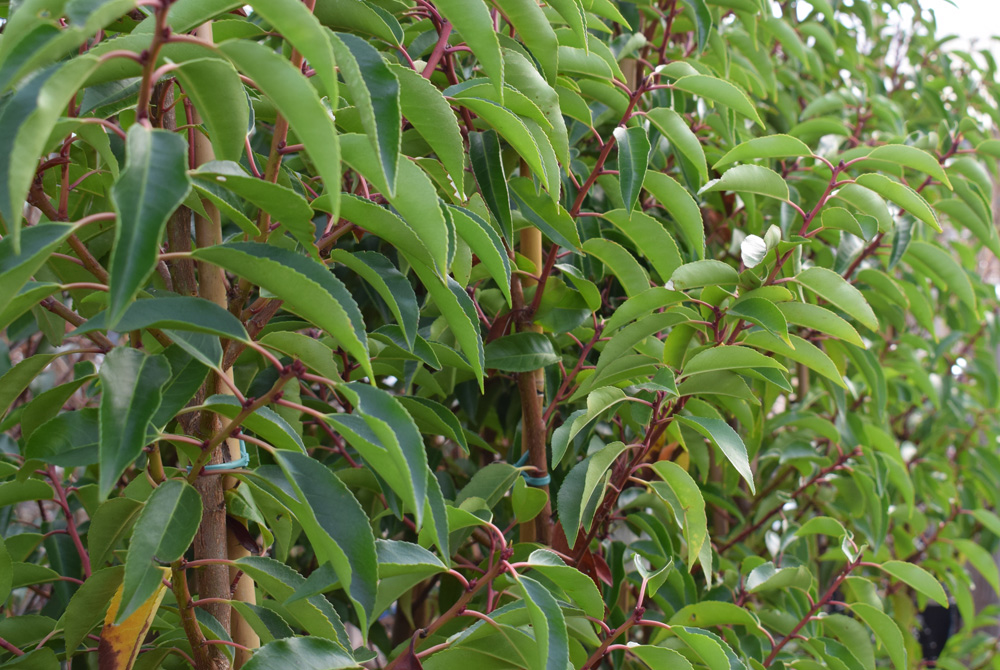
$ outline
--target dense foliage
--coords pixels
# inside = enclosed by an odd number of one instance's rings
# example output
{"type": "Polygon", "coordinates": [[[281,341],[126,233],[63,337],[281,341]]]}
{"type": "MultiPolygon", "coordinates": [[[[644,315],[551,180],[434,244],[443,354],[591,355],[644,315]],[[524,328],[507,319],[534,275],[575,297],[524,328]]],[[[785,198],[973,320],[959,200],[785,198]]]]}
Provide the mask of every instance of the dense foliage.
{"type": "Polygon", "coordinates": [[[997,667],[996,611],[984,593],[1000,589],[993,552],[1000,537],[996,294],[985,269],[1000,250],[992,209],[998,124],[996,64],[988,51],[951,50],[918,0],[305,0],[26,0],[0,4],[0,329],[0,507],[0,668],[352,668],[662,668],[848,670],[997,667]]]}

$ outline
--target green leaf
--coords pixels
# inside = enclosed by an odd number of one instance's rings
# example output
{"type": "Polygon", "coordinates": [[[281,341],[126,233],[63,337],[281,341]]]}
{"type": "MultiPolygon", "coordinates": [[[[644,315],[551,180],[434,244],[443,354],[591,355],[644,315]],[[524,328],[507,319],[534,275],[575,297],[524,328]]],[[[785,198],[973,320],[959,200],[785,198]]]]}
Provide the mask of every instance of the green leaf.
{"type": "Polygon", "coordinates": [[[747,335],[742,344],[762,349],[783,356],[800,363],[826,377],[842,388],[847,388],[837,368],[827,355],[819,348],[808,341],[796,335],[789,335],[791,345],[764,331],[756,331],[747,335]]]}
{"type": "MultiPolygon", "coordinates": [[[[653,125],[670,143],[675,151],[687,159],[696,168],[703,184],[709,180],[707,163],[703,148],[698,138],[681,115],[667,107],[657,107],[647,112],[646,117],[653,125]]],[[[701,3],[702,0],[685,0],[688,4],[701,3]]]]}
{"type": "Polygon", "coordinates": [[[61,246],[74,230],[73,225],[58,223],[42,223],[26,229],[20,233],[20,250],[16,250],[14,234],[8,235],[0,240],[0,305],[6,309],[29,280],[50,258],[50,254],[61,246]]]}
{"type": "Polygon", "coordinates": [[[913,240],[906,251],[908,259],[917,261],[927,268],[932,274],[940,277],[949,292],[957,296],[961,302],[974,312],[977,310],[977,302],[971,281],[962,266],[948,253],[936,245],[923,241],[913,240]]]}
{"type": "Polygon", "coordinates": [[[353,298],[343,285],[329,270],[319,263],[288,250],[269,245],[247,242],[236,242],[196,250],[193,254],[196,258],[210,262],[234,273],[267,290],[284,301],[284,307],[330,333],[359,363],[370,378],[374,377],[369,357],[365,327],[361,314],[353,298]]]}
{"type": "Polygon", "coordinates": [[[584,517],[592,496],[603,497],[603,486],[598,490],[599,485],[603,485],[605,474],[614,462],[627,448],[622,442],[616,442],[604,447],[574,466],[565,479],[559,490],[557,507],[560,521],[571,549],[576,542],[577,534],[583,523],[585,530],[589,529],[589,523],[584,517]]]}
{"type": "Polygon", "coordinates": [[[943,607],[948,607],[948,597],[941,585],[928,571],[918,565],[906,562],[891,560],[880,565],[881,569],[907,584],[929,598],[936,601],[943,607]]]}
{"type": "Polygon", "coordinates": [[[583,249],[587,254],[596,258],[605,263],[621,284],[628,296],[632,297],[646,291],[650,286],[650,281],[646,272],[630,253],[617,243],[603,238],[592,238],[583,243],[583,249]]]}
{"type": "Polygon", "coordinates": [[[143,503],[126,497],[118,497],[104,501],[93,514],[87,535],[87,548],[94,568],[99,568],[112,559],[113,553],[120,543],[130,532],[138,515],[143,508],[143,503]]]}
{"type": "MultiPolygon", "coordinates": [[[[35,174],[39,156],[44,155],[49,135],[53,128],[78,89],[97,66],[98,58],[83,54],[63,64],[54,65],[40,71],[0,105],[0,181],[0,217],[5,222],[13,253],[20,254],[21,212],[35,174]]],[[[19,286],[8,290],[17,291],[19,286]]]]}
{"type": "Polygon", "coordinates": [[[314,637],[293,637],[273,641],[256,650],[251,658],[242,667],[246,670],[267,670],[278,667],[291,667],[300,670],[338,670],[356,668],[361,668],[352,655],[340,645],[331,640],[314,637]]]}
{"type": "Polygon", "coordinates": [[[813,155],[811,149],[799,139],[786,135],[781,134],[751,139],[738,145],[725,154],[713,167],[715,169],[736,162],[743,162],[763,158],[786,158],[809,157],[813,155]]]}
{"type": "Polygon", "coordinates": [[[877,331],[879,326],[877,317],[860,292],[837,273],[820,266],[814,266],[803,271],[795,277],[795,281],[854,318],[867,328],[877,331]]]}
{"type": "Polygon", "coordinates": [[[521,177],[510,180],[510,187],[515,197],[522,214],[546,236],[555,243],[568,248],[578,249],[580,245],[580,238],[575,221],[561,205],[550,198],[537,193],[533,183],[530,179],[521,177]]]}
{"type": "Polygon", "coordinates": [[[787,369],[775,360],[747,347],[720,345],[703,350],[687,361],[683,370],[684,376],[720,370],[732,370],[750,368],[769,368],[776,369],[782,372],[787,372],[787,369]]]}
{"type": "Polygon", "coordinates": [[[848,184],[834,193],[833,198],[841,200],[855,207],[863,213],[875,218],[878,224],[879,231],[886,232],[893,230],[893,218],[884,199],[873,191],[857,184],[848,184]]]}
{"type": "Polygon", "coordinates": [[[619,181],[622,198],[626,206],[626,210],[630,212],[634,209],[639,197],[646,173],[650,148],[650,144],[644,129],[639,127],[627,128],[618,127],[614,131],[614,137],[617,141],[619,181]]]}
{"type": "Polygon", "coordinates": [[[959,553],[965,557],[995,591],[1000,595],[1000,572],[990,553],[974,541],[966,539],[956,539],[951,542],[959,553]]]}
{"type": "Polygon", "coordinates": [[[865,174],[860,176],[855,180],[858,185],[869,189],[882,196],[907,211],[918,219],[926,223],[936,231],[941,232],[941,227],[928,203],[921,195],[911,188],[880,174],[865,174]]]}
{"type": "Polygon", "coordinates": [[[823,210],[821,217],[821,223],[824,228],[836,229],[845,231],[865,240],[870,240],[878,230],[864,230],[856,218],[846,209],[839,207],[828,207],[823,210]]]}
{"type": "Polygon", "coordinates": [[[335,67],[344,67],[344,63],[335,63],[331,42],[328,38],[329,33],[325,31],[319,21],[305,5],[294,0],[254,0],[249,3],[253,8],[254,13],[259,15],[296,48],[315,71],[317,79],[322,82],[329,100],[338,100],[338,82],[335,67]]]}
{"type": "Polygon", "coordinates": [[[512,302],[510,291],[511,273],[510,261],[502,240],[492,226],[478,215],[467,209],[452,206],[448,207],[458,235],[466,242],[492,277],[507,301],[509,306],[512,302]]]}
{"type": "MultiPolygon", "coordinates": [[[[262,44],[243,40],[231,40],[218,47],[234,64],[237,68],[250,77],[269,100],[274,104],[303,144],[307,153],[327,187],[327,195],[333,215],[338,215],[341,170],[339,141],[332,119],[321,102],[316,90],[291,62],[262,44]]],[[[328,78],[333,76],[333,69],[320,75],[328,78]]],[[[312,63],[319,68],[321,63],[312,63]]]]}
{"type": "Polygon", "coordinates": [[[184,201],[191,187],[187,171],[187,144],[181,136],[165,130],[151,130],[139,123],[130,128],[127,141],[126,164],[110,193],[118,216],[109,270],[109,299],[108,318],[109,326],[113,328],[124,313],[129,304],[153,272],[158,259],[160,239],[170,216],[184,201]]]}
{"type": "Polygon", "coordinates": [[[120,607],[115,621],[121,622],[143,605],[158,588],[163,577],[160,566],[180,559],[193,540],[200,524],[202,513],[201,497],[193,487],[181,480],[168,480],[155,489],[138,517],[125,564],[120,607]]]}
{"type": "Polygon", "coordinates": [[[455,113],[439,90],[415,71],[398,65],[391,65],[390,69],[396,75],[400,90],[399,100],[402,113],[432,148],[451,178],[455,190],[459,197],[464,199],[464,180],[465,152],[461,133],[455,113]]]}
{"type": "Polygon", "coordinates": [[[864,349],[865,345],[857,331],[846,321],[830,310],[820,306],[806,303],[789,302],[780,303],[777,307],[787,320],[790,323],[814,330],[825,335],[832,336],[864,349]]]}
{"type": "Polygon", "coordinates": [[[575,568],[568,566],[557,554],[545,549],[539,549],[532,552],[527,561],[531,567],[549,579],[570,596],[573,600],[588,616],[599,617],[603,616],[604,610],[604,603],[594,581],[575,568]]]}
{"type": "Polygon", "coordinates": [[[650,192],[658,202],[671,216],[696,258],[703,259],[705,255],[705,242],[704,225],[700,209],[691,194],[675,180],[666,174],[654,171],[648,171],[644,183],[644,188],[650,192]]]}
{"type": "Polygon", "coordinates": [[[907,654],[903,636],[896,622],[882,611],[867,603],[854,603],[849,606],[854,614],[858,616],[866,625],[874,631],[876,637],[885,648],[897,670],[907,670],[907,654]]]}
{"type": "Polygon", "coordinates": [[[647,645],[637,645],[629,644],[629,651],[640,659],[652,670],[659,670],[663,668],[670,668],[676,670],[694,670],[691,662],[679,652],[663,647],[647,645]]]}
{"type": "Polygon", "coordinates": [[[24,449],[25,457],[65,467],[87,466],[98,462],[99,426],[98,408],[86,408],[81,410],[63,413],[45,422],[31,434],[24,449]]]}
{"type": "MultiPolygon", "coordinates": [[[[537,60],[546,79],[551,84],[555,84],[558,66],[558,39],[544,13],[534,0],[495,0],[505,17],[514,27],[526,47],[537,60]]],[[[509,68],[506,73],[509,77],[509,68]]]]}
{"type": "Polygon", "coordinates": [[[231,62],[218,58],[198,58],[180,63],[175,71],[184,91],[188,95],[204,122],[217,160],[238,161],[243,152],[250,118],[250,109],[243,84],[231,62]]]}
{"type": "Polygon", "coordinates": [[[485,346],[485,367],[507,372],[528,372],[548,366],[557,362],[561,359],[556,353],[549,338],[539,333],[529,332],[521,332],[496,339],[485,346]]]}
{"type": "MultiPolygon", "coordinates": [[[[260,407],[243,420],[242,426],[278,449],[304,453],[305,449],[302,439],[289,423],[278,414],[267,407],[260,407]]],[[[213,412],[230,419],[234,419],[241,413],[242,405],[234,396],[226,394],[220,394],[207,397],[201,406],[204,410],[213,412]]]]}
{"type": "MultiPolygon", "coordinates": [[[[122,332],[150,328],[162,328],[211,334],[238,341],[248,341],[248,336],[241,322],[227,310],[207,300],[195,297],[167,296],[135,301],[126,308],[112,329],[122,332]]],[[[107,322],[107,311],[100,313],[79,327],[74,334],[110,329],[107,322]]]]}
{"type": "Polygon", "coordinates": [[[752,494],[756,492],[753,480],[753,474],[750,468],[746,447],[738,434],[724,421],[718,419],[688,416],[680,416],[678,420],[700,433],[721,449],[723,453],[747,483],[752,494]]]}
{"type": "Polygon", "coordinates": [[[727,310],[727,314],[746,320],[759,326],[768,332],[790,344],[786,317],[781,307],[784,303],[776,304],[764,298],[756,297],[749,297],[736,302],[727,310]]]}
{"type": "Polygon", "coordinates": [[[776,569],[771,561],[754,568],[747,577],[745,584],[746,590],[751,593],[757,593],[781,589],[797,588],[807,590],[812,582],[812,574],[802,566],[776,569]]]}
{"type": "Polygon", "coordinates": [[[713,28],[713,22],[712,15],[704,0],[683,0],[684,4],[688,7],[693,15],[695,25],[697,30],[698,44],[698,48],[696,54],[700,55],[709,40],[709,36],[713,28]]]}
{"type": "Polygon", "coordinates": [[[334,33],[329,38],[346,86],[350,92],[356,108],[360,110],[361,122],[377,156],[388,188],[388,195],[395,195],[401,136],[400,86],[396,76],[383,60],[378,51],[364,40],[348,33],[334,33]]]}
{"type": "Polygon", "coordinates": [[[290,188],[251,176],[237,163],[222,161],[211,161],[202,165],[192,175],[200,187],[223,196],[222,190],[230,191],[269,214],[296,238],[299,243],[318,258],[318,253],[315,248],[316,229],[312,222],[313,212],[308,202],[300,195],[290,188]]]}
{"type": "MultiPolygon", "coordinates": [[[[436,244],[434,257],[414,230],[397,214],[384,207],[379,206],[367,199],[344,194],[341,198],[341,214],[345,219],[354,223],[368,232],[381,238],[393,246],[405,257],[435,268],[437,261],[447,265],[447,250],[444,245],[436,244]]],[[[324,195],[312,202],[313,207],[333,214],[324,195]]],[[[446,225],[442,217],[440,235],[427,238],[440,240],[447,237],[446,225]]]]}
{"type": "Polygon", "coordinates": [[[313,12],[320,22],[335,30],[346,30],[368,34],[379,38],[392,45],[401,45],[404,36],[402,28],[396,18],[387,10],[367,0],[319,0],[313,12]]]}
{"type": "Polygon", "coordinates": [[[721,191],[732,191],[753,193],[785,201],[789,201],[789,190],[786,182],[779,174],[765,167],[749,164],[734,167],[726,171],[720,179],[710,181],[700,190],[699,194],[721,191]]]}
{"type": "Polygon", "coordinates": [[[619,209],[606,213],[602,216],[631,239],[638,251],[648,259],[662,279],[668,279],[683,262],[674,239],[666,230],[661,222],[640,211],[629,212],[619,209]]]}
{"type": "Polygon", "coordinates": [[[754,121],[763,128],[764,124],[758,115],[754,105],[743,91],[727,81],[711,76],[699,74],[680,77],[671,85],[674,89],[690,93],[730,108],[754,121]]]}
{"type": "Polygon", "coordinates": [[[689,646],[694,653],[695,660],[699,661],[711,670],[722,670],[739,669],[740,665],[732,666],[723,648],[709,632],[695,628],[688,628],[679,626],[673,629],[674,634],[689,646]]]}
{"type": "Polygon", "coordinates": [[[914,169],[932,177],[951,190],[952,186],[945,171],[942,166],[934,156],[916,147],[897,144],[891,144],[877,147],[867,155],[866,159],[886,161],[914,169]]]}
{"type": "Polygon", "coordinates": [[[416,296],[411,285],[404,275],[382,254],[372,251],[360,251],[352,253],[342,249],[334,249],[330,251],[329,258],[346,266],[353,272],[367,281],[386,302],[403,331],[411,348],[415,341],[419,310],[416,296]]]}
{"type": "Polygon", "coordinates": [[[3,374],[0,378],[0,417],[4,416],[11,405],[24,391],[35,378],[51,362],[58,356],[54,354],[36,354],[26,358],[3,374]]]}
{"type": "Polygon", "coordinates": [[[504,66],[500,46],[490,13],[485,3],[480,0],[440,0],[436,6],[441,15],[454,25],[455,29],[469,46],[496,88],[501,102],[503,101],[504,66]]]}
{"type": "Polygon", "coordinates": [[[586,45],[587,41],[586,36],[586,12],[582,4],[581,0],[553,0],[547,3],[564,19],[580,42],[586,45]]]}
{"type": "Polygon", "coordinates": [[[670,504],[678,524],[682,528],[687,547],[687,569],[692,570],[697,563],[703,547],[708,540],[707,520],[704,499],[698,485],[685,470],[672,461],[657,461],[651,466],[664,481],[666,487],[657,482],[649,483],[655,493],[670,504]]]}
{"type": "MultiPolygon", "coordinates": [[[[102,391],[100,403],[100,458],[99,497],[105,499],[126,469],[138,458],[147,442],[148,428],[161,402],[161,387],[168,383],[170,368],[164,357],[148,355],[138,349],[116,348],[107,355],[100,369],[100,376],[102,391]]],[[[141,601],[130,606],[138,607],[141,601]]]]}
{"type": "Polygon", "coordinates": [[[489,130],[482,132],[469,132],[469,152],[474,175],[487,206],[500,226],[500,230],[508,244],[513,244],[513,224],[511,216],[510,196],[503,166],[499,140],[495,131],[489,130]]]}
{"type": "Polygon", "coordinates": [[[113,597],[118,588],[122,584],[124,567],[117,566],[95,571],[73,595],[60,619],[64,631],[67,656],[71,657],[94,627],[103,620],[113,597]]]}
{"type": "Polygon", "coordinates": [[[53,499],[55,495],[54,491],[50,485],[40,479],[9,480],[0,484],[0,507],[12,506],[20,502],[49,500],[53,499]]]}
{"type": "Polygon", "coordinates": [[[865,670],[874,670],[876,666],[872,637],[868,629],[856,619],[842,614],[829,614],[821,618],[824,632],[838,639],[849,650],[850,654],[860,662],[865,670]]]}
{"type": "Polygon", "coordinates": [[[549,670],[565,670],[569,665],[569,650],[568,631],[562,610],[553,595],[540,583],[530,577],[519,575],[516,579],[521,588],[536,642],[537,654],[533,668],[549,670]]]}
{"type": "Polygon", "coordinates": [[[6,602],[12,591],[13,575],[13,563],[5,542],[0,536],[0,600],[6,602]]]}
{"type": "Polygon", "coordinates": [[[810,519],[795,531],[796,536],[804,536],[818,534],[822,534],[834,537],[843,537],[847,532],[841,522],[831,517],[825,516],[818,516],[810,519]]]}
{"type": "Polygon", "coordinates": [[[739,283],[739,274],[735,268],[720,261],[709,259],[686,264],[676,269],[670,279],[674,290],[683,291],[688,289],[707,286],[732,285],[739,283]]]}
{"type": "Polygon", "coordinates": [[[282,451],[276,452],[275,457],[294,493],[294,497],[286,494],[282,496],[284,502],[302,525],[313,546],[320,563],[330,563],[350,596],[361,623],[361,628],[366,636],[375,601],[377,578],[377,558],[374,538],[367,516],[348,488],[327,467],[318,465],[316,461],[303,454],[282,451]]]}

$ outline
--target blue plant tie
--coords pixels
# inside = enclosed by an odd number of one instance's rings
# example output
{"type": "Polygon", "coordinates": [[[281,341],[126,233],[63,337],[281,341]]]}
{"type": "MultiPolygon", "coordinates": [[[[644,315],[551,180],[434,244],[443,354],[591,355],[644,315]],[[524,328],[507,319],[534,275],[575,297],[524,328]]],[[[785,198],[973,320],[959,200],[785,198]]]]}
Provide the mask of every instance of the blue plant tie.
{"type": "MultiPolygon", "coordinates": [[[[240,450],[240,457],[232,461],[222,463],[207,465],[203,467],[203,472],[213,472],[217,471],[241,468],[245,467],[249,465],[249,456],[243,439],[239,440],[240,450]]],[[[192,466],[188,466],[189,472],[192,466]]]]}
{"type": "MultiPolygon", "coordinates": [[[[527,485],[535,487],[547,486],[551,481],[551,476],[548,474],[542,477],[535,477],[528,475],[526,471],[521,471],[521,475],[527,485]]],[[[528,460],[529,453],[525,451],[514,465],[518,468],[525,466],[528,460]]]]}

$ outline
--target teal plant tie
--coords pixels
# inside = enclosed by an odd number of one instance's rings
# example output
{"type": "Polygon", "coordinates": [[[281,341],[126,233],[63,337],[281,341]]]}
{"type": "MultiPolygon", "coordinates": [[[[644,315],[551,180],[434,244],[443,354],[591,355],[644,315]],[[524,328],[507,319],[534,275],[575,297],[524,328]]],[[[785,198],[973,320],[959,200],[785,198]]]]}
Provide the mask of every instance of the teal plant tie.
{"type": "MultiPolygon", "coordinates": [[[[245,441],[239,439],[240,455],[238,459],[222,463],[207,465],[203,467],[203,472],[213,472],[247,467],[249,464],[249,455],[245,445],[245,441]]],[[[188,469],[190,472],[190,465],[188,469]]]]}
{"type": "MultiPolygon", "coordinates": [[[[548,485],[551,481],[551,477],[548,473],[542,477],[535,477],[528,475],[526,471],[521,471],[521,475],[528,486],[539,487],[548,485]]],[[[514,465],[518,468],[525,466],[528,460],[529,453],[525,451],[514,465]]]]}

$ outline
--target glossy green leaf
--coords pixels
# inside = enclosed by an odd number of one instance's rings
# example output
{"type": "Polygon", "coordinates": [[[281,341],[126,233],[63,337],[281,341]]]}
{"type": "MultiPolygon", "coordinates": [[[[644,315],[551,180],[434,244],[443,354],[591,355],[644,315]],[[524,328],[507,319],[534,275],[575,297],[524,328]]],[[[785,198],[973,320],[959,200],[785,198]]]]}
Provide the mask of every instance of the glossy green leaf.
{"type": "Polygon", "coordinates": [[[647,273],[631,254],[616,242],[601,238],[592,238],[583,243],[583,249],[587,254],[596,258],[604,263],[621,284],[628,296],[632,297],[647,290],[650,286],[650,281],[647,273]]]}
{"type": "Polygon", "coordinates": [[[547,237],[555,243],[568,248],[580,248],[580,239],[576,222],[562,206],[543,194],[538,194],[531,180],[522,177],[510,180],[510,189],[515,198],[521,213],[547,237]]]}
{"type": "Polygon", "coordinates": [[[153,272],[158,259],[159,243],[168,220],[173,211],[183,203],[191,187],[187,171],[187,145],[181,136],[165,130],[151,130],[137,123],[130,130],[128,135],[125,166],[111,192],[118,220],[109,270],[110,277],[108,321],[110,327],[115,327],[136,294],[153,272]]]}
{"type": "Polygon", "coordinates": [[[741,165],[728,169],[720,179],[714,180],[705,185],[699,193],[707,193],[719,191],[733,191],[758,194],[784,201],[789,200],[789,192],[787,183],[779,174],[767,168],[756,165],[741,165]]]}
{"type": "Polygon", "coordinates": [[[714,164],[714,169],[736,162],[744,162],[764,158],[795,158],[812,156],[812,151],[805,143],[794,137],[787,135],[771,135],[746,141],[733,148],[714,164]]]}
{"type": "Polygon", "coordinates": [[[819,306],[806,303],[789,302],[780,303],[777,307],[787,320],[790,323],[814,330],[825,335],[832,336],[859,347],[864,348],[865,344],[853,326],[830,310],[819,306]]]}
{"type": "Polygon", "coordinates": [[[689,571],[694,568],[704,545],[708,540],[707,521],[704,498],[696,483],[686,471],[675,463],[668,461],[658,461],[651,466],[663,480],[665,486],[656,482],[650,484],[654,491],[671,505],[675,518],[682,529],[687,545],[687,564],[689,571]]]}
{"type": "Polygon", "coordinates": [[[225,161],[238,161],[243,152],[250,118],[250,111],[243,85],[235,69],[229,61],[218,58],[199,58],[183,62],[175,71],[183,88],[204,121],[216,158],[225,161]]]}
{"type": "Polygon", "coordinates": [[[919,592],[938,603],[943,607],[948,607],[948,597],[941,585],[928,571],[916,564],[893,560],[881,564],[881,569],[896,578],[904,582],[919,592]]]}
{"type": "Polygon", "coordinates": [[[419,311],[416,296],[411,285],[404,275],[384,255],[370,251],[360,251],[351,253],[341,249],[332,249],[329,255],[330,259],[342,264],[367,281],[385,301],[405,333],[411,349],[415,340],[419,311]]]}
{"type": "Polygon", "coordinates": [[[699,432],[721,449],[723,453],[747,483],[752,494],[756,491],[753,479],[753,474],[750,468],[746,448],[740,436],[726,423],[718,419],[689,416],[677,417],[683,423],[699,432]]]}
{"type": "Polygon", "coordinates": [[[674,272],[683,262],[674,239],[666,230],[661,222],[640,211],[634,211],[630,214],[624,210],[614,210],[604,214],[604,218],[630,238],[639,252],[649,260],[661,278],[666,279],[672,276],[674,272]]]}
{"type": "Polygon", "coordinates": [[[749,297],[734,304],[726,311],[730,315],[743,319],[761,327],[771,334],[784,340],[789,344],[788,333],[788,322],[782,308],[785,303],[776,304],[764,298],[756,297],[749,297]]]}
{"type": "Polygon", "coordinates": [[[630,128],[619,128],[614,129],[614,137],[617,143],[619,180],[622,198],[626,206],[626,210],[630,212],[634,209],[639,197],[646,174],[650,144],[644,129],[638,127],[630,128]]]}
{"type": "Polygon", "coordinates": [[[160,566],[180,559],[193,540],[200,523],[202,512],[201,497],[193,487],[181,480],[169,480],[155,489],[138,517],[125,564],[121,600],[116,621],[121,622],[138,609],[159,588],[163,575],[160,566]]]}
{"type": "MultiPolygon", "coordinates": [[[[147,443],[148,427],[161,402],[161,388],[169,380],[170,368],[164,357],[148,355],[137,349],[117,348],[107,355],[100,369],[102,393],[100,404],[100,441],[99,445],[100,465],[100,498],[105,499],[126,469],[139,457],[147,443]]],[[[146,597],[129,606],[135,609],[146,597]]]]}
{"type": "Polygon", "coordinates": [[[237,68],[251,78],[286,119],[304,146],[307,154],[328,187],[327,194],[334,216],[339,212],[338,196],[341,173],[339,141],[333,122],[320,100],[316,91],[290,62],[261,44],[243,40],[233,40],[220,45],[219,49],[232,61],[237,68]]]}
{"type": "Polygon", "coordinates": [[[852,612],[862,620],[867,626],[873,630],[878,641],[883,645],[897,670],[905,670],[907,666],[907,654],[902,633],[894,620],[885,613],[866,603],[853,603],[851,607],[852,612]]]}
{"type": "Polygon", "coordinates": [[[930,154],[916,147],[898,144],[889,144],[877,147],[867,155],[867,159],[886,161],[914,169],[932,177],[951,189],[951,184],[946,173],[939,162],[930,154]]]}
{"type": "Polygon", "coordinates": [[[360,621],[362,631],[367,632],[375,599],[377,576],[377,560],[374,538],[366,515],[350,491],[332,472],[304,454],[277,451],[275,455],[295,496],[284,496],[284,502],[291,509],[309,537],[321,562],[330,562],[351,598],[360,621]]]}
{"type": "Polygon", "coordinates": [[[361,111],[361,120],[367,135],[378,158],[390,196],[395,194],[399,161],[401,113],[400,106],[400,86],[396,76],[383,60],[377,50],[359,37],[346,33],[330,35],[330,43],[333,47],[345,84],[352,96],[356,107],[361,111]]]}
{"type": "Polygon", "coordinates": [[[559,515],[559,519],[569,543],[573,545],[582,523],[585,531],[590,527],[584,514],[593,496],[603,497],[603,488],[599,489],[604,481],[604,475],[618,457],[627,449],[620,441],[606,446],[574,466],[567,476],[559,490],[557,507],[559,515]]]}
{"type": "Polygon", "coordinates": [[[727,107],[748,118],[764,128],[764,125],[757,113],[755,107],[746,94],[733,84],[722,79],[702,74],[683,76],[676,80],[672,85],[674,89],[690,93],[727,107]]]}
{"type": "Polygon", "coordinates": [[[826,268],[817,266],[806,269],[797,275],[795,281],[854,318],[863,325],[872,330],[877,330],[879,326],[877,317],[860,292],[841,276],[826,268]]]}
{"type": "Polygon", "coordinates": [[[315,637],[293,637],[273,641],[260,648],[243,667],[247,670],[265,670],[279,666],[288,666],[303,670],[336,670],[361,668],[350,652],[334,641],[315,637]]]}
{"type": "Polygon", "coordinates": [[[560,359],[556,353],[549,338],[539,333],[527,332],[522,332],[499,338],[486,345],[484,350],[486,367],[508,372],[528,372],[554,364],[560,359]]]}
{"type": "Polygon", "coordinates": [[[739,274],[736,269],[731,266],[716,260],[702,260],[684,265],[675,270],[668,283],[668,287],[678,290],[685,290],[705,286],[732,285],[739,282],[739,274]]]}
{"type": "Polygon", "coordinates": [[[941,227],[928,203],[921,195],[911,188],[880,174],[866,174],[858,177],[856,183],[882,196],[905,210],[937,231],[941,232],[941,227]]]}
{"type": "Polygon", "coordinates": [[[500,46],[490,13],[485,3],[480,0],[440,0],[436,6],[441,15],[454,25],[455,29],[473,50],[482,67],[493,82],[502,103],[503,97],[504,68],[500,46]]]}
{"type": "Polygon", "coordinates": [[[562,610],[554,597],[542,584],[527,576],[519,576],[517,581],[521,588],[535,637],[537,654],[533,667],[548,670],[563,670],[569,664],[569,649],[568,632],[562,610]]]}
{"type": "Polygon", "coordinates": [[[511,264],[502,240],[492,226],[471,210],[457,207],[450,207],[449,211],[452,217],[458,236],[464,240],[486,268],[509,304],[511,304],[510,284],[511,280],[511,264]]]}
{"type": "Polygon", "coordinates": [[[25,229],[20,236],[20,250],[15,249],[15,235],[5,236],[0,242],[0,306],[9,307],[17,294],[27,284],[29,280],[46,262],[51,254],[67,239],[74,229],[72,225],[57,223],[44,223],[25,229]]]}
{"type": "Polygon", "coordinates": [[[705,240],[704,225],[701,213],[696,202],[689,192],[682,187],[676,180],[665,174],[658,172],[648,171],[644,183],[644,188],[650,192],[661,206],[669,213],[697,259],[703,259],[705,255],[705,240]]]}
{"type": "Polygon", "coordinates": [[[792,360],[802,364],[829,379],[842,388],[847,388],[837,368],[827,355],[820,348],[808,341],[796,335],[790,335],[791,346],[783,341],[763,331],[751,332],[743,341],[743,344],[788,357],[792,360]]]}
{"type": "Polygon", "coordinates": [[[687,361],[684,367],[684,375],[688,375],[721,370],[729,370],[749,368],[772,368],[786,373],[786,368],[772,358],[766,356],[750,348],[738,346],[726,346],[722,345],[706,349],[700,352],[687,361]]]}
{"type": "Polygon", "coordinates": [[[194,252],[194,256],[224,268],[257,284],[283,300],[284,307],[323,328],[337,339],[346,350],[357,359],[363,370],[371,377],[372,373],[363,319],[353,298],[338,279],[320,263],[275,246],[245,242],[233,243],[200,249],[194,252]]]}
{"type": "Polygon", "coordinates": [[[74,333],[83,333],[104,330],[113,330],[124,332],[149,328],[161,328],[205,333],[240,341],[246,341],[248,336],[241,322],[227,310],[205,299],[194,297],[172,296],[164,296],[136,301],[127,306],[113,328],[109,328],[107,321],[107,312],[101,312],[78,328],[74,333]]]}
{"type": "Polygon", "coordinates": [[[513,225],[511,217],[510,195],[502,162],[499,141],[496,131],[479,132],[469,133],[470,155],[473,171],[484,199],[495,219],[500,225],[500,229],[508,243],[513,243],[513,225]]]}
{"type": "Polygon", "coordinates": [[[122,583],[124,568],[120,566],[116,566],[96,571],[71,598],[61,619],[65,632],[67,654],[70,658],[94,627],[103,620],[113,597],[122,583]]]}
{"type": "MultiPolygon", "coordinates": [[[[708,169],[704,151],[701,143],[682,116],[670,108],[664,107],[659,107],[651,110],[647,113],[646,117],[652,124],[670,143],[675,151],[687,159],[696,168],[703,184],[709,180],[708,169]]],[[[700,3],[702,0],[690,0],[689,4],[700,3]]]]}
{"type": "Polygon", "coordinates": [[[907,252],[908,257],[920,262],[932,273],[939,276],[949,292],[957,296],[961,302],[974,311],[977,309],[976,297],[969,278],[966,272],[954,258],[938,246],[925,242],[916,240],[910,243],[907,252]]]}

